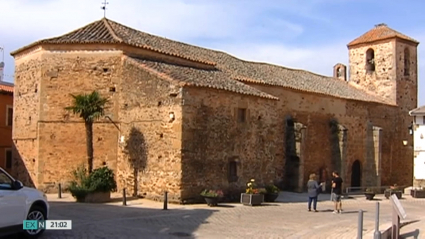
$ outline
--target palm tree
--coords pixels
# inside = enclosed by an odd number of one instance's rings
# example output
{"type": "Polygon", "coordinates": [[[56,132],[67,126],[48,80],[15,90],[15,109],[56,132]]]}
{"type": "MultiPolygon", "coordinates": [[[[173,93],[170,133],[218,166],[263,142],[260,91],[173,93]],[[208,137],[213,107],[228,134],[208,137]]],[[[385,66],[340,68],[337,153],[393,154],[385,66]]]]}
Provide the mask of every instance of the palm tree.
{"type": "Polygon", "coordinates": [[[65,107],[66,110],[71,111],[83,119],[85,123],[86,135],[87,156],[88,164],[88,172],[91,173],[93,169],[93,156],[94,152],[93,147],[93,122],[99,118],[104,115],[105,106],[108,101],[107,99],[102,97],[97,91],[93,91],[91,94],[87,94],[71,95],[73,98],[73,102],[72,106],[65,107]]]}

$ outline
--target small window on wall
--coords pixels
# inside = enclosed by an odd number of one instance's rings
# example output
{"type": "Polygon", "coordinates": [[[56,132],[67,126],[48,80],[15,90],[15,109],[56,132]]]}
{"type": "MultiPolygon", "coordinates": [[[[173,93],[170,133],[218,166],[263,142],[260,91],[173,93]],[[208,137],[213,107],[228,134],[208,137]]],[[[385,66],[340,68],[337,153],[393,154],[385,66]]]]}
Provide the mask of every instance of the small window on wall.
{"type": "Polygon", "coordinates": [[[407,76],[410,74],[410,53],[408,48],[406,47],[404,51],[404,75],[407,76]]]}
{"type": "Polygon", "coordinates": [[[5,156],[6,160],[6,166],[5,164],[6,169],[11,169],[12,167],[12,150],[10,149],[6,149],[6,156],[5,154],[6,158],[5,156]]]}
{"type": "Polygon", "coordinates": [[[238,122],[241,123],[246,122],[246,109],[244,108],[238,108],[237,113],[238,122]]]}
{"type": "Polygon", "coordinates": [[[13,122],[13,107],[8,105],[6,108],[6,126],[12,126],[13,122]]]}
{"type": "Polygon", "coordinates": [[[231,160],[228,165],[228,181],[231,182],[237,182],[238,178],[237,167],[237,162],[235,160],[231,160]]]}

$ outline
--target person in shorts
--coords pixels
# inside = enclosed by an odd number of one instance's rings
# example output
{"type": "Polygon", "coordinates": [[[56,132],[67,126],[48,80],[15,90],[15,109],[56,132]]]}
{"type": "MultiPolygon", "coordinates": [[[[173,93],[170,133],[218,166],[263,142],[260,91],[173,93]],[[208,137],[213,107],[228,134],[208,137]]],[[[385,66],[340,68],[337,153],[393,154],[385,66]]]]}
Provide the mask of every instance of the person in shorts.
{"type": "Polygon", "coordinates": [[[341,200],[342,196],[342,183],[343,181],[339,175],[339,173],[335,171],[332,174],[333,178],[332,179],[332,200],[334,201],[335,205],[335,211],[334,209],[333,213],[341,213],[342,211],[342,204],[341,200]]]}

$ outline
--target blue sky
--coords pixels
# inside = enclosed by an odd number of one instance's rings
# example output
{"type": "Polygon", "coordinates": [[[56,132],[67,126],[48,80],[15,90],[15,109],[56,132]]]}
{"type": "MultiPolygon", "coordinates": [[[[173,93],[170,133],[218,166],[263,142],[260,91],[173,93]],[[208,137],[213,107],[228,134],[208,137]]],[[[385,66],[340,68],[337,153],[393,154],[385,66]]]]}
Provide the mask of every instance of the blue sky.
{"type": "MultiPolygon", "coordinates": [[[[390,27],[403,33],[425,44],[425,13],[425,0],[410,0],[407,5],[404,1],[385,1],[347,0],[283,0],[277,1],[229,0],[108,0],[107,18],[143,31],[192,44],[224,51],[243,59],[273,63],[292,68],[299,68],[325,75],[332,75],[332,66],[338,63],[348,64],[347,43],[369,30],[379,23],[385,23],[390,27]]],[[[0,45],[5,47],[6,81],[13,82],[13,60],[9,52],[40,39],[61,35],[103,17],[103,13],[100,8],[102,0],[0,0],[0,45]]],[[[419,44],[419,92],[425,91],[425,83],[421,79],[425,71],[425,47],[419,44]]],[[[425,105],[425,95],[419,93],[419,105],[425,105]]]]}

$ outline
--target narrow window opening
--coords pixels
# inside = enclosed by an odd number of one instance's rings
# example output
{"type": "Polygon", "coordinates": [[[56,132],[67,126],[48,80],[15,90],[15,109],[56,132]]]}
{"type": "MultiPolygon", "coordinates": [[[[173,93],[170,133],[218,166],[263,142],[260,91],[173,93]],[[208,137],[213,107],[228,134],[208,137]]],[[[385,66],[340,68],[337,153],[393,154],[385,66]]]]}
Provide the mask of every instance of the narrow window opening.
{"type": "Polygon", "coordinates": [[[366,52],[366,70],[369,72],[374,72],[375,70],[375,64],[376,66],[374,50],[372,49],[368,49],[366,52]]]}
{"type": "Polygon", "coordinates": [[[408,48],[406,47],[404,51],[404,74],[405,76],[409,76],[410,74],[410,53],[408,48]]]}
{"type": "Polygon", "coordinates": [[[158,106],[161,106],[162,104],[162,102],[160,101],[158,101],[158,106]]]}
{"type": "Polygon", "coordinates": [[[12,150],[8,149],[6,149],[6,169],[11,169],[12,167],[12,150]]]}
{"type": "Polygon", "coordinates": [[[238,108],[238,122],[242,123],[245,122],[246,122],[246,109],[244,108],[238,108]]]}
{"type": "Polygon", "coordinates": [[[114,87],[109,87],[109,92],[116,92],[116,88],[114,87]]]}
{"type": "Polygon", "coordinates": [[[107,68],[103,68],[103,72],[106,73],[110,70],[107,68]]]}
{"type": "Polygon", "coordinates": [[[7,106],[7,113],[6,111],[7,119],[6,126],[12,126],[13,122],[13,107],[11,106],[7,106]]]}
{"type": "Polygon", "coordinates": [[[236,182],[238,180],[237,167],[237,162],[235,161],[230,161],[228,167],[228,174],[229,178],[228,179],[229,182],[236,182]]]}

